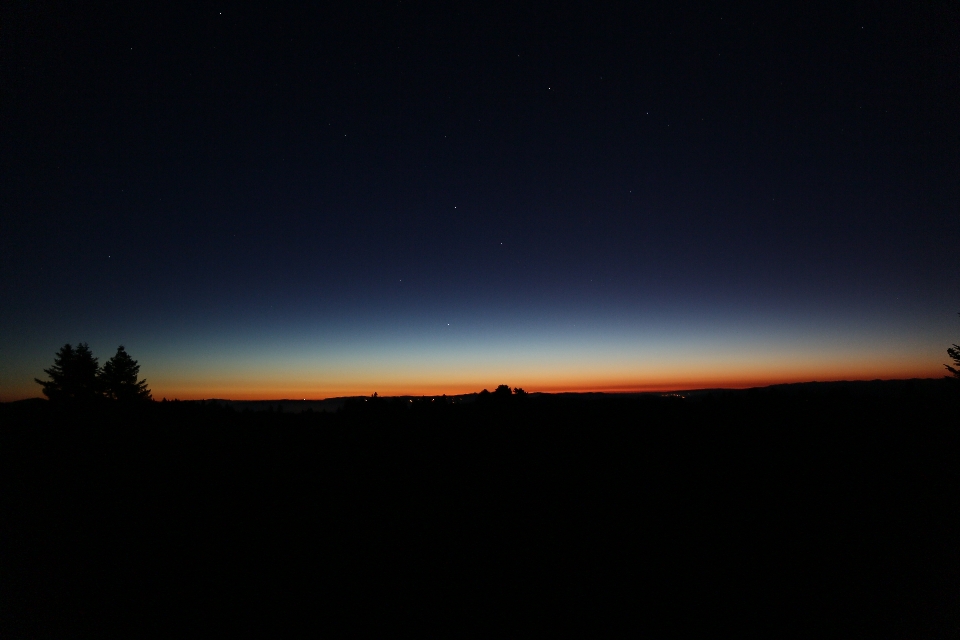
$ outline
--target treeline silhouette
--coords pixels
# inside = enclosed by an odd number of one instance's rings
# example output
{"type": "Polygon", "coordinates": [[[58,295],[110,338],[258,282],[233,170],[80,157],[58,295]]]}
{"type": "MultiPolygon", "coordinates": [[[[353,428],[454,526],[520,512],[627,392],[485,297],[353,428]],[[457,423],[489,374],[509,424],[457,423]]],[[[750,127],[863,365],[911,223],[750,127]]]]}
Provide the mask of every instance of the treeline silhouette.
{"type": "Polygon", "coordinates": [[[657,636],[754,634],[771,637],[951,638],[960,626],[960,464],[960,386],[955,379],[795,384],[739,391],[707,391],[684,394],[536,394],[503,385],[465,397],[350,398],[336,412],[251,411],[220,401],[109,402],[92,354],[75,355],[57,354],[50,399],[0,403],[0,636],[13,638],[181,635],[184,628],[221,636],[225,626],[248,624],[266,609],[273,621],[311,610],[321,631],[387,624],[399,629],[406,618],[437,620],[440,611],[464,621],[504,616],[521,632],[536,633],[545,621],[606,634],[628,632],[657,636]],[[68,383],[69,366],[83,372],[84,385],[68,383]],[[234,595],[239,589],[254,595],[251,602],[234,595]]]}

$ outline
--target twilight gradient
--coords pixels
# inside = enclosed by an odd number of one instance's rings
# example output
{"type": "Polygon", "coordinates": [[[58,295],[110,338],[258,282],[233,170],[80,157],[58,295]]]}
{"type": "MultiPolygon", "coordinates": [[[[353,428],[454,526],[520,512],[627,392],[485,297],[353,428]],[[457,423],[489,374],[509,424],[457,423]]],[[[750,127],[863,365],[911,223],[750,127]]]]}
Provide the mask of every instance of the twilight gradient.
{"type": "Polygon", "coordinates": [[[960,189],[960,20],[947,3],[698,5],[679,3],[375,3],[256,4],[197,7],[21,3],[1,5],[0,118],[0,401],[40,396],[36,383],[64,343],[87,342],[103,363],[121,343],[138,362],[156,398],[310,399],[363,394],[458,394],[506,384],[532,391],[626,391],[753,386],[795,381],[942,376],[947,346],[960,340],[960,272],[957,268],[960,189]]]}
{"type": "Polygon", "coordinates": [[[430,395],[468,393],[504,383],[534,391],[650,391],[720,387],[742,387],[815,380],[933,377],[941,375],[944,350],[956,328],[948,309],[934,309],[923,315],[903,309],[897,315],[863,307],[855,317],[848,309],[808,313],[758,308],[748,312],[678,303],[668,312],[626,306],[604,309],[598,300],[596,308],[555,305],[492,311],[456,304],[420,310],[381,308],[379,321],[291,304],[280,321],[263,316],[203,318],[202,314],[182,315],[163,323],[145,322],[132,329],[123,323],[65,323],[34,332],[20,328],[20,340],[3,339],[0,385],[3,401],[39,396],[39,387],[31,380],[50,364],[58,342],[88,340],[95,353],[105,360],[121,342],[139,360],[156,398],[309,399],[356,395],[430,395]]]}

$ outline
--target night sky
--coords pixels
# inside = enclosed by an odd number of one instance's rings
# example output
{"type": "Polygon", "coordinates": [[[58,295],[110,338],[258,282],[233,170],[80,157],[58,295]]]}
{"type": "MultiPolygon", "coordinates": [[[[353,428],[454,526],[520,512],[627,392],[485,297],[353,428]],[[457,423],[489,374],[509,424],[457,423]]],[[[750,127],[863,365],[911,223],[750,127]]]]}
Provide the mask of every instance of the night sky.
{"type": "Polygon", "coordinates": [[[950,344],[960,339],[960,10],[954,2],[782,4],[594,3],[436,5],[397,0],[376,4],[174,4],[10,2],[0,12],[0,401],[41,396],[36,382],[63,343],[87,342],[103,363],[121,343],[138,360],[156,398],[316,398],[364,394],[455,394],[508,384],[531,391],[679,389],[817,380],[940,377],[950,344]]]}

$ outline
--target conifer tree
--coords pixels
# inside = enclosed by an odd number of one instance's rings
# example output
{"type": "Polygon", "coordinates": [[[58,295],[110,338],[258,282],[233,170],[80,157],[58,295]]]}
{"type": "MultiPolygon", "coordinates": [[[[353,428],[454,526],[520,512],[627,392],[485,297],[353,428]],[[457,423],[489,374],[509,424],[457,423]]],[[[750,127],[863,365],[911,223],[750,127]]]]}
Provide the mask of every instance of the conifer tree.
{"type": "MultiPolygon", "coordinates": [[[[953,378],[960,379],[960,345],[954,344],[952,347],[947,349],[948,354],[954,362],[955,366],[944,365],[947,370],[952,374],[953,378]]],[[[949,378],[951,376],[945,376],[949,378]]]]}
{"type": "Polygon", "coordinates": [[[121,344],[114,356],[106,362],[100,376],[104,392],[107,398],[124,402],[132,402],[153,400],[146,380],[138,380],[140,367],[136,360],[132,359],[121,344]]]}
{"type": "Polygon", "coordinates": [[[43,371],[51,378],[46,381],[35,379],[35,381],[43,387],[42,392],[53,402],[60,404],[86,404],[95,400],[100,392],[98,359],[94,357],[86,343],[79,343],[75,349],[70,344],[66,344],[57,352],[53,366],[43,371]]]}
{"type": "Polygon", "coordinates": [[[954,344],[953,347],[947,349],[948,355],[953,359],[955,366],[945,365],[946,369],[951,373],[954,378],[960,379],[960,345],[954,344]]]}

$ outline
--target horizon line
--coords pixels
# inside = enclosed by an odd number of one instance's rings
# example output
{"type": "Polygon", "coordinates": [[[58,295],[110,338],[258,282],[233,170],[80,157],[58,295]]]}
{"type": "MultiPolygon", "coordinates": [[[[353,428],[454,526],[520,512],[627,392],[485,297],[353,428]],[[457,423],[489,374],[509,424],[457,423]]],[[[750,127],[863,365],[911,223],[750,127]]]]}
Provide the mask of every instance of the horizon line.
{"type": "MultiPolygon", "coordinates": [[[[867,382],[892,382],[927,381],[951,379],[949,375],[939,377],[879,378],[852,378],[809,380],[799,380],[773,383],[679,388],[675,387],[641,388],[634,385],[560,388],[525,390],[527,394],[536,395],[589,394],[629,395],[642,394],[669,394],[692,393],[712,391],[740,391],[792,385],[867,382]]],[[[187,402],[210,401],[239,402],[320,402],[373,397],[373,393],[363,394],[306,398],[287,397],[283,398],[272,397],[238,398],[214,397],[210,396],[196,397],[152,398],[156,402],[187,402]]],[[[421,393],[377,394],[378,398],[388,399],[397,398],[437,398],[444,397],[453,398],[477,395],[484,390],[492,392],[490,388],[456,393],[421,393]]],[[[0,403],[22,402],[28,400],[48,400],[44,397],[38,395],[0,401],[0,403]]]]}

